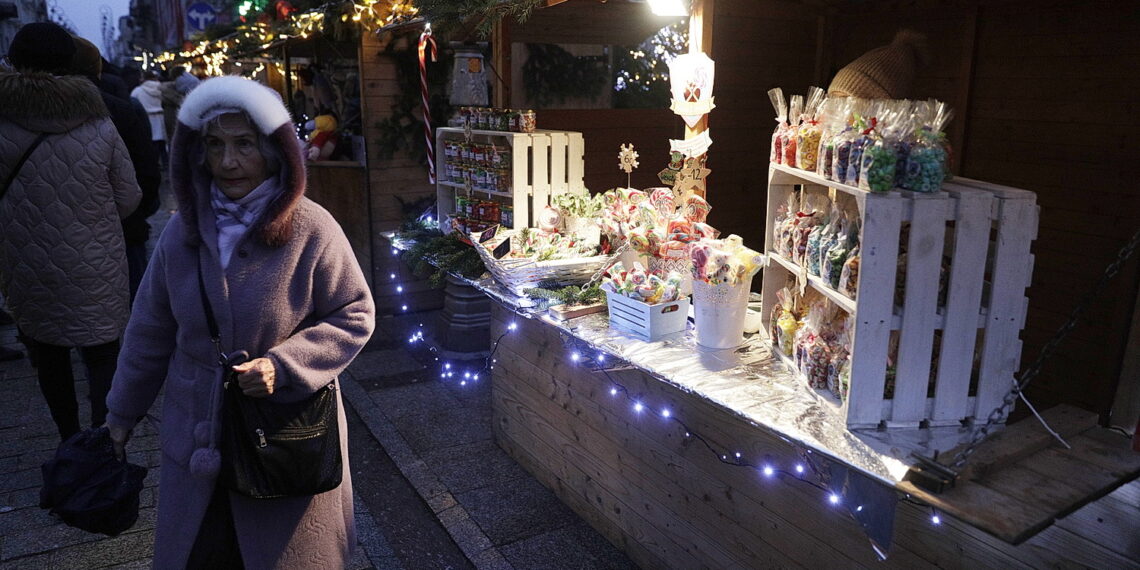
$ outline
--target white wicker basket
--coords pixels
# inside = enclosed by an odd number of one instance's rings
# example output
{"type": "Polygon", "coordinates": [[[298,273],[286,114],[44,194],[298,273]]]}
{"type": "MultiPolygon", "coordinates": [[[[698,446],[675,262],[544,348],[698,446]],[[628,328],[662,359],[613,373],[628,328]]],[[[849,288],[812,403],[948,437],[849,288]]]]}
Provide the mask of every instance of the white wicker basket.
{"type": "Polygon", "coordinates": [[[489,250],[478,243],[478,234],[472,234],[472,241],[476,244],[475,248],[487,269],[496,280],[516,295],[525,296],[524,289],[533,288],[544,282],[558,286],[579,285],[587,282],[600,270],[607,267],[616,260],[616,256],[608,255],[537,262],[530,259],[511,258],[495,259],[489,250]]]}

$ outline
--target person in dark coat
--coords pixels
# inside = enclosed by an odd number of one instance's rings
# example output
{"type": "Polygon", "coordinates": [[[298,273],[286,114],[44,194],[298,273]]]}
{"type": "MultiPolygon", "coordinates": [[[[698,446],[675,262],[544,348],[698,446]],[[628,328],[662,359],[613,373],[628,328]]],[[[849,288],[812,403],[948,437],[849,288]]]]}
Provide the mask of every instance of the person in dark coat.
{"type": "Polygon", "coordinates": [[[141,196],[126,147],[114,126],[97,88],[87,79],[69,74],[76,46],[68,31],[53,23],[30,23],[19,29],[8,52],[16,73],[0,73],[0,179],[6,178],[37,139],[41,140],[18,171],[0,205],[0,288],[21,332],[35,357],[40,387],[62,440],[79,431],[80,425],[70,350],[77,346],[87,369],[92,425],[102,425],[106,413],[105,396],[110,386],[129,309],[127,265],[120,221],[136,208],[141,196]]]}
{"type": "Polygon", "coordinates": [[[77,49],[72,64],[73,72],[85,76],[100,87],[102,99],[107,106],[112,120],[128,150],[142,195],[138,208],[121,222],[126,245],[129,275],[130,297],[133,301],[147,263],[146,246],[151,229],[147,219],[156,212],[159,206],[159,188],[161,181],[159,158],[151,141],[150,123],[145,110],[138,103],[128,99],[123,99],[103,89],[102,76],[102,58],[97,47],[83,37],[74,36],[77,49]]]}
{"type": "Polygon", "coordinates": [[[121,77],[123,70],[117,66],[115,66],[100,56],[101,66],[102,71],[96,82],[101,91],[109,93],[116,97],[126,100],[130,98],[130,92],[133,86],[129,87],[127,82],[121,77]]]}
{"type": "Polygon", "coordinates": [[[375,308],[368,285],[340,225],[325,209],[305,197],[305,163],[292,120],[277,93],[253,81],[234,76],[205,79],[182,103],[172,145],[171,185],[180,205],[161,235],[133,308],[108,403],[107,425],[120,455],[133,427],[164,391],[159,431],[162,454],[154,555],[154,568],[244,568],[303,570],[346,567],[356,542],[344,406],[338,405],[339,444],[344,462],[340,487],[310,496],[254,499],[234,493],[219,484],[221,415],[224,369],[218,362],[218,352],[247,351],[254,359],[231,368],[245,395],[279,403],[301,401],[337,378],[364,346],[375,327],[375,308]],[[203,288],[218,322],[221,346],[212,343],[201,294],[203,288]]]}

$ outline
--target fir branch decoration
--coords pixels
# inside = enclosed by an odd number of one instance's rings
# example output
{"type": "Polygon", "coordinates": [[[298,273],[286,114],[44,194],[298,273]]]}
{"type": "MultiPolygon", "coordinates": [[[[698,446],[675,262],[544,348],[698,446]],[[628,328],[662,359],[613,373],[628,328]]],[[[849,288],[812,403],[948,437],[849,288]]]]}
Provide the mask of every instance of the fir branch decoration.
{"type": "Polygon", "coordinates": [[[434,28],[448,30],[461,27],[469,21],[474,21],[477,34],[483,38],[488,38],[495,25],[504,17],[510,17],[521,24],[528,18],[534,9],[547,5],[549,0],[416,0],[415,4],[419,11],[419,15],[431,23],[434,28]]]}
{"type": "Polygon", "coordinates": [[[595,96],[603,89],[609,80],[605,59],[599,56],[576,56],[558,45],[527,43],[526,47],[528,52],[528,58],[522,67],[523,81],[528,99],[539,108],[561,103],[574,98],[595,96]]]}
{"type": "Polygon", "coordinates": [[[427,281],[433,288],[442,288],[446,282],[446,276],[450,273],[469,279],[475,279],[481,276],[486,270],[482,260],[472,246],[460,240],[457,233],[443,235],[437,230],[423,230],[399,234],[401,239],[415,240],[415,245],[403,252],[402,257],[411,266],[414,273],[421,276],[431,273],[427,281]]]}
{"type": "Polygon", "coordinates": [[[544,287],[528,288],[524,290],[525,295],[544,302],[546,307],[559,304],[572,305],[584,305],[596,303],[604,298],[604,293],[598,283],[585,288],[578,286],[569,286],[557,289],[544,287]]]}

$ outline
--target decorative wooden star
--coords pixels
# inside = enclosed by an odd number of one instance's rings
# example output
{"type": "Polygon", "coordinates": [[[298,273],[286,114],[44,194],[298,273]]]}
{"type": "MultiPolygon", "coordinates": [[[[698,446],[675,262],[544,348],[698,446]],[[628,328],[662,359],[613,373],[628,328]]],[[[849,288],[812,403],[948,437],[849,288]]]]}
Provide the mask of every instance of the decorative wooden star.
{"type": "Polygon", "coordinates": [[[695,194],[702,197],[706,197],[706,186],[705,179],[712,171],[705,167],[706,154],[699,157],[686,159],[683,166],[676,174],[673,187],[673,191],[678,203],[683,203],[690,195],[695,194]]]}
{"type": "Polygon", "coordinates": [[[639,166],[638,160],[639,156],[639,153],[635,151],[632,144],[624,144],[620,146],[619,159],[619,168],[627,174],[631,174],[633,170],[639,166]]]}

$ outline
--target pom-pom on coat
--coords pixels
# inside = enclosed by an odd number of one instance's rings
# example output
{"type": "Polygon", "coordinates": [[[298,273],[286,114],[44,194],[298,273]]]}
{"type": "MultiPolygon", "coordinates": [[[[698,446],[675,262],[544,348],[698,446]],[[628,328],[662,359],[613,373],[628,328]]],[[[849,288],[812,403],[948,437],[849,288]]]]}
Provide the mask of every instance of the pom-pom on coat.
{"type": "MultiPolygon", "coordinates": [[[[336,378],[364,346],[374,328],[374,305],[362,272],[339,225],[326,210],[304,197],[305,173],[301,148],[286,110],[274,91],[236,76],[205,80],[183,103],[171,150],[172,186],[180,206],[162,234],[140,288],[126,332],[117,372],[108,401],[108,424],[129,428],[147,411],[165,385],[160,428],[162,458],[154,564],[155,568],[184,568],[217,480],[222,371],[208,331],[198,283],[199,259],[207,293],[218,321],[224,352],[247,350],[251,356],[271,359],[276,372],[276,388],[269,400],[295,402],[336,378]],[[226,270],[220,261],[214,213],[210,205],[210,174],[203,159],[203,120],[216,108],[245,110],[258,130],[282,150],[280,192],[236,245],[226,270]]],[[[247,568],[341,568],[349,561],[355,537],[345,417],[341,401],[339,416],[344,480],[338,489],[309,497],[257,500],[229,493],[241,555],[247,568]]]]}

